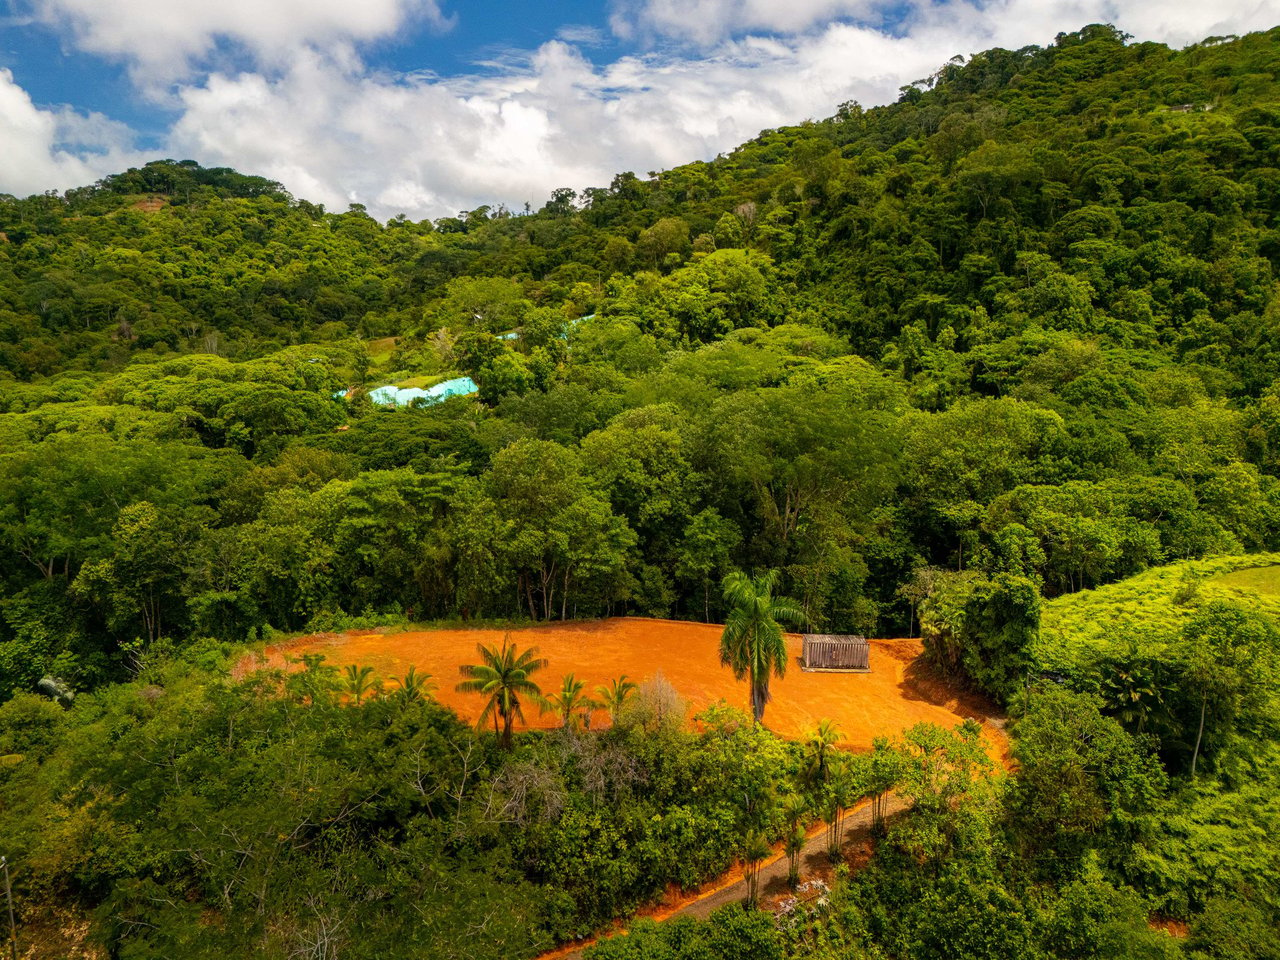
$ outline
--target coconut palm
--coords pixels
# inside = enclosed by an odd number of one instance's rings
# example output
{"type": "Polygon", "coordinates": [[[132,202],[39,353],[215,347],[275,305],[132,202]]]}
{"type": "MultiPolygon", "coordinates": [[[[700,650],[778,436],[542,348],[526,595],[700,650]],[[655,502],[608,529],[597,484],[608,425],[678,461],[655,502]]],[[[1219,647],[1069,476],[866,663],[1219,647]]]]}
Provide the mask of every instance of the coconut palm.
{"type": "Polygon", "coordinates": [[[827,783],[829,775],[829,757],[839,739],[840,734],[838,728],[828,719],[823,719],[806,743],[806,772],[811,782],[819,785],[827,783]]]}
{"type": "Polygon", "coordinates": [[[1104,665],[1100,678],[1100,694],[1109,709],[1127,730],[1142,734],[1149,719],[1163,711],[1164,703],[1155,673],[1155,663],[1143,656],[1136,641],[1131,640],[1126,654],[1104,665]]]}
{"type": "Polygon", "coordinates": [[[325,662],[327,658],[322,654],[312,653],[303,655],[297,659],[286,657],[288,663],[302,663],[303,669],[289,677],[287,683],[292,692],[302,701],[315,705],[332,702],[332,695],[339,685],[338,668],[325,662]]]}
{"type": "Polygon", "coordinates": [[[400,678],[394,678],[400,687],[396,694],[406,701],[413,702],[425,700],[435,688],[435,684],[431,679],[431,674],[427,673],[419,674],[415,665],[411,665],[405,675],[400,678]]]}
{"type": "Polygon", "coordinates": [[[619,677],[610,681],[607,685],[597,686],[596,692],[603,707],[608,710],[611,722],[616,725],[623,707],[637,685],[624,674],[619,677]]]}
{"type": "Polygon", "coordinates": [[[346,692],[352,696],[355,705],[359,706],[365,694],[376,691],[380,685],[373,677],[374,671],[371,666],[359,666],[352,664],[346,667],[344,684],[346,692]]]}
{"type": "Polygon", "coordinates": [[[722,664],[731,667],[737,680],[749,678],[750,683],[752,714],[757,725],[762,719],[765,707],[770,698],[769,685],[770,675],[784,676],[788,657],[785,638],[779,620],[799,624],[804,618],[801,608],[788,598],[773,596],[778,577],[777,571],[772,570],[753,578],[739,572],[730,573],[723,581],[724,598],[728,613],[720,644],[720,657],[722,664]]]}
{"type": "Polygon", "coordinates": [[[537,657],[537,648],[531,648],[520,653],[505,637],[501,649],[482,644],[476,645],[482,663],[461,666],[461,673],[468,678],[457,685],[457,691],[478,693],[487,698],[485,706],[476,726],[482,726],[491,718],[501,746],[509,750],[512,743],[512,728],[516,718],[523,722],[522,697],[540,703],[542,695],[538,685],[530,676],[547,665],[547,661],[537,657]]]}
{"type": "Polygon", "coordinates": [[[562,727],[568,728],[580,710],[586,725],[589,729],[591,712],[600,705],[585,695],[586,682],[577,680],[574,673],[564,675],[560,691],[548,697],[541,698],[539,702],[544,712],[554,712],[559,714],[562,727]]]}

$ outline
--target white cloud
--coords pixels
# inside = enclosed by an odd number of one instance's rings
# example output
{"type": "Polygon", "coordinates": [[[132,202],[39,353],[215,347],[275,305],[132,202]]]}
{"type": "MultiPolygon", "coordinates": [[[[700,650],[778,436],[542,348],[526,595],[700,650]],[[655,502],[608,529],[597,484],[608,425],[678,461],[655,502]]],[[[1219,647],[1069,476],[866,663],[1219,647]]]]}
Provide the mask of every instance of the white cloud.
{"type": "Polygon", "coordinates": [[[28,0],[33,16],[50,27],[70,33],[78,49],[128,63],[136,79],[155,90],[167,82],[187,75],[192,66],[214,55],[221,42],[248,53],[258,64],[273,65],[289,61],[298,47],[347,45],[368,42],[393,35],[412,21],[424,21],[436,29],[447,29],[452,21],[443,14],[437,0],[28,0]]]}
{"type": "Polygon", "coordinates": [[[125,126],[96,113],[84,114],[65,108],[50,111],[38,108],[24,89],[16,83],[10,70],[0,68],[0,143],[4,144],[3,162],[0,166],[0,192],[24,196],[52,189],[64,189],[93,182],[106,174],[119,171],[140,160],[131,149],[132,135],[125,126]]]}
{"type": "MultiPolygon", "coordinates": [[[[872,97],[880,92],[874,79],[850,83],[840,61],[851,47],[835,30],[823,41],[798,50],[785,44],[753,40],[730,45],[706,62],[631,56],[598,70],[567,44],[552,41],[535,52],[524,67],[498,76],[445,79],[387,77],[354,70],[313,53],[301,57],[282,77],[217,75],[180,93],[184,113],[171,134],[172,153],[262,173],[285,182],[296,194],[337,207],[357,199],[379,215],[441,216],[487,203],[541,202],[555,187],[605,184],[621,169],[645,172],[716,153],[759,131],[828,107],[851,91],[872,97]]],[[[926,55],[914,59],[923,67],[937,59],[926,55]]]]}
{"type": "Polygon", "coordinates": [[[605,43],[607,39],[607,35],[604,30],[596,26],[581,24],[568,24],[560,27],[556,33],[556,38],[565,42],[582,46],[596,46],[605,43]]]}

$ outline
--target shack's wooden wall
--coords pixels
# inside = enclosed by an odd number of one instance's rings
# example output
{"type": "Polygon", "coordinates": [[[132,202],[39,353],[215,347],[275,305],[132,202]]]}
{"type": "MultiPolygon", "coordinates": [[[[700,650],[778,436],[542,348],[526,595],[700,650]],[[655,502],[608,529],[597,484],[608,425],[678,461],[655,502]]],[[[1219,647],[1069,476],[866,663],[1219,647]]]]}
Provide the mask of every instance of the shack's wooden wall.
{"type": "Polygon", "coordinates": [[[869,643],[864,637],[831,635],[804,635],[803,640],[803,650],[802,663],[805,668],[814,669],[828,669],[869,670],[869,643]]]}

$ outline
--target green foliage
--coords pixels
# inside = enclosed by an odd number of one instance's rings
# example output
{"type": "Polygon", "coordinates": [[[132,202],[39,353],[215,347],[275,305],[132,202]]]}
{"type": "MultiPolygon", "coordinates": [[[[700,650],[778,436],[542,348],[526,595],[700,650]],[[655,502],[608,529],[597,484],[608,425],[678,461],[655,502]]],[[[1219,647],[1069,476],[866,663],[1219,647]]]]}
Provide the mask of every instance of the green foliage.
{"type": "Polygon", "coordinates": [[[936,664],[967,679],[998,701],[1008,701],[1027,681],[1032,662],[1030,652],[1039,631],[1041,599],[1035,584],[1027,578],[1003,573],[990,577],[971,573],[940,576],[920,610],[921,635],[927,654],[936,664]]]}
{"type": "Polygon", "coordinates": [[[1128,735],[1117,722],[1100,714],[1097,704],[1084,696],[1054,690],[1037,696],[1016,729],[1015,758],[1021,767],[1009,797],[1010,832],[1029,868],[1040,875],[1060,879],[1090,851],[1098,851],[1114,859],[1120,858],[1143,829],[1142,816],[1154,808],[1166,785],[1165,775],[1156,760],[1128,735]]]}
{"type": "MultiPolygon", "coordinates": [[[[15,867],[16,894],[21,904],[77,903],[97,913],[92,938],[134,955],[285,955],[321,932],[352,955],[527,956],[557,940],[585,935],[675,883],[692,887],[730,866],[746,831],[781,832],[771,792],[774,779],[796,774],[798,752],[746,721],[695,734],[682,729],[583,731],[575,727],[514,741],[509,755],[423,694],[420,676],[355,699],[352,688],[369,676],[357,669],[344,681],[317,655],[285,679],[267,672],[236,684],[225,676],[226,668],[153,661],[142,679],[81,696],[70,710],[25,693],[0,706],[0,756],[22,755],[22,762],[0,765],[0,796],[6,808],[0,840],[15,867]],[[458,934],[487,911],[493,911],[482,945],[461,945],[458,934]]],[[[716,934],[716,943],[775,943],[757,924],[735,921],[716,934]]]]}
{"type": "Polygon", "coordinates": [[[700,960],[713,957],[733,957],[745,960],[782,960],[786,956],[783,937],[767,914],[730,905],[716,910],[705,924],[689,920],[675,920],[660,924],[645,920],[637,921],[627,936],[606,940],[588,949],[584,955],[589,960],[700,960]]]}
{"type": "Polygon", "coordinates": [[[1219,898],[1211,901],[1193,925],[1188,942],[1190,956],[1194,958],[1240,958],[1244,960],[1271,960],[1280,956],[1280,938],[1274,918],[1254,905],[1236,900],[1219,898]]]}

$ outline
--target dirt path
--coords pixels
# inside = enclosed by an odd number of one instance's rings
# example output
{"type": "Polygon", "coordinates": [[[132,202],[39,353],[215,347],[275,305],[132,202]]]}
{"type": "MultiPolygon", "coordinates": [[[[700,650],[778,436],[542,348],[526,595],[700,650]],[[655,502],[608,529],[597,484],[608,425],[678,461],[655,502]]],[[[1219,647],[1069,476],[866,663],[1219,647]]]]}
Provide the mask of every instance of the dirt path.
{"type": "MultiPolygon", "coordinates": [[[[717,908],[746,900],[746,880],[736,868],[726,875],[728,879],[673,909],[649,914],[648,918],[662,921],[679,915],[705,919],[717,908]]],[[[858,854],[869,844],[872,821],[871,804],[865,801],[847,814],[842,822],[840,843],[848,861],[859,862],[858,854]]],[[[800,873],[802,881],[815,878],[829,879],[831,872],[825,824],[813,829],[801,855],[800,873]]],[[[787,882],[789,863],[785,853],[775,855],[761,867],[759,895],[764,905],[790,894],[787,882]]],[[[584,950],[596,941],[592,940],[578,946],[564,947],[541,956],[537,960],[581,960],[584,950]]],[[[908,807],[907,803],[892,796],[886,804],[886,818],[894,818],[908,807]]],[[[624,930],[598,939],[626,935],[624,930]]]]}

